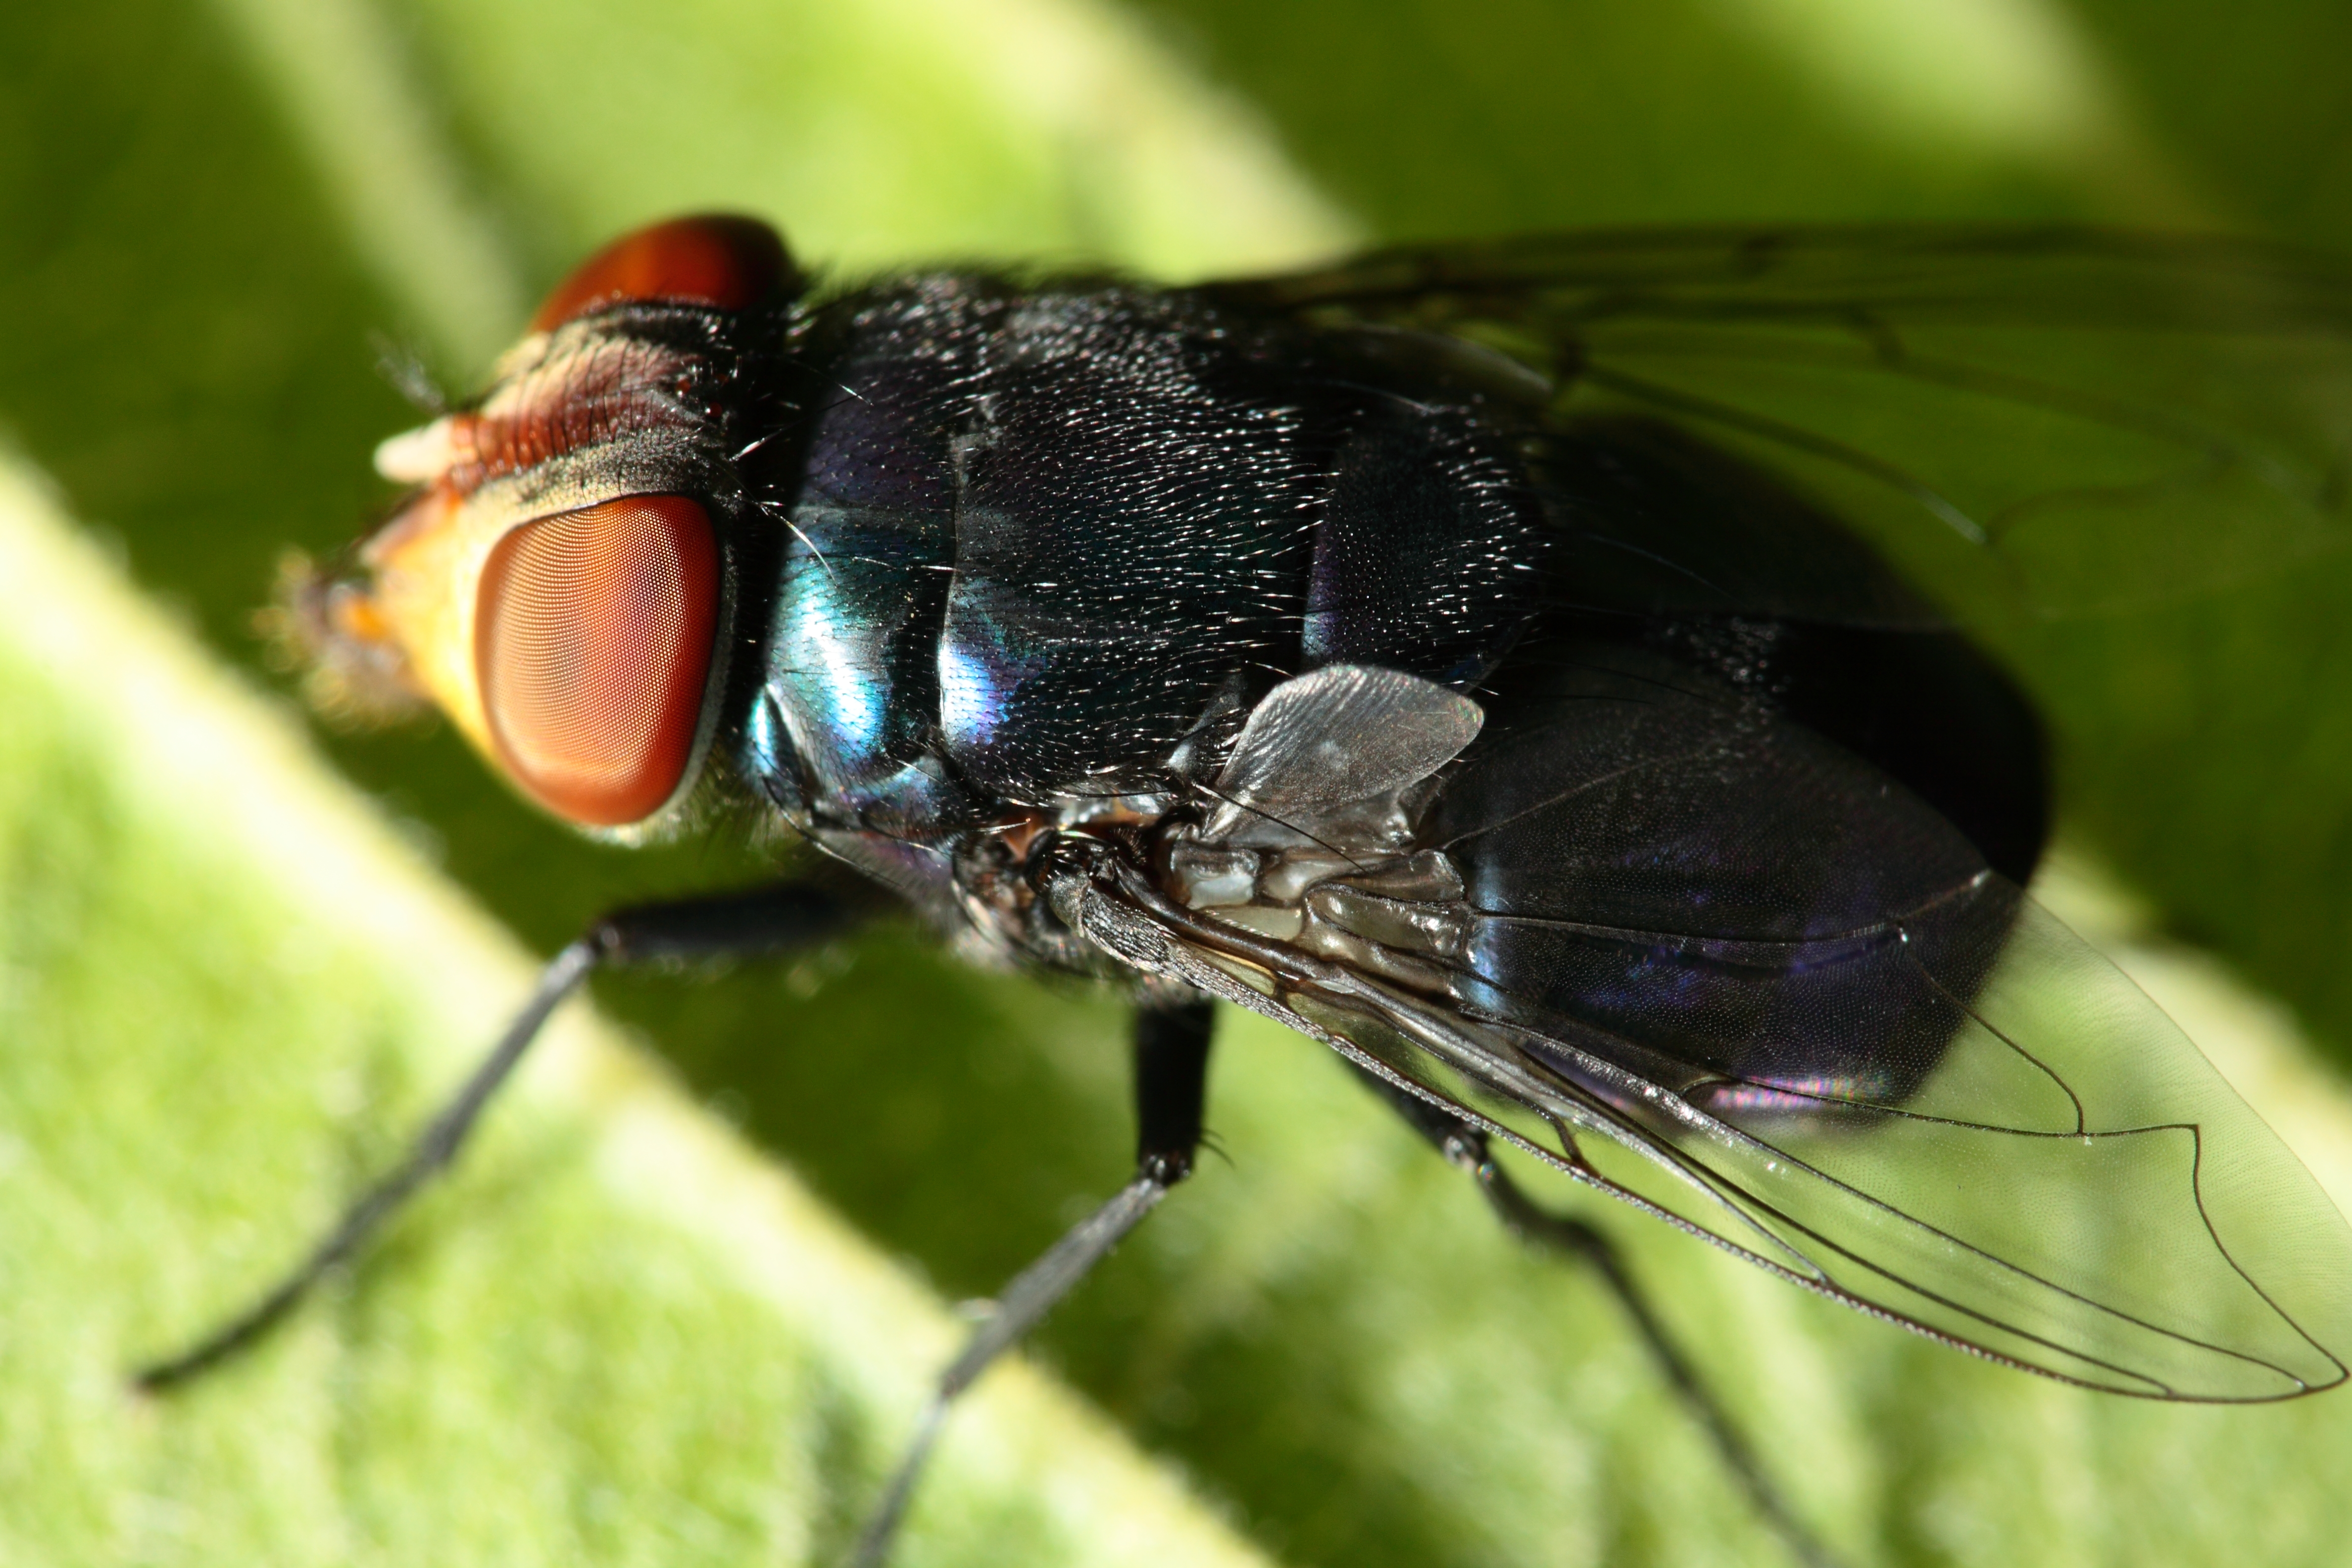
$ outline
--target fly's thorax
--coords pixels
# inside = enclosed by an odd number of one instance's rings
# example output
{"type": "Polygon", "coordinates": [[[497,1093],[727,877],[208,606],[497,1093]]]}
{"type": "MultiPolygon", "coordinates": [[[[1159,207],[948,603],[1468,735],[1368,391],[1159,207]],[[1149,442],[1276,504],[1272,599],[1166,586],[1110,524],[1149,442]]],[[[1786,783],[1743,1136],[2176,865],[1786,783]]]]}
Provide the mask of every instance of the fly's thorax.
{"type": "Polygon", "coordinates": [[[1140,866],[1150,857],[1147,846],[1168,830],[1184,792],[1164,789],[1130,795],[1073,795],[1045,808],[1013,811],[976,828],[942,837],[961,943],[968,953],[999,964],[1019,964],[1131,979],[1073,928],[1045,890],[1055,879],[1074,869],[1090,870],[1115,858],[1140,866]]]}
{"type": "Polygon", "coordinates": [[[1131,793],[1205,764],[1256,699],[1292,672],[1360,660],[1461,687],[1492,667],[1533,612],[1549,537],[1518,449],[1531,395],[1401,333],[1323,336],[1223,313],[1198,298],[1093,286],[1020,291],[999,279],[940,274],[846,297],[825,307],[824,398],[812,412],[799,470],[766,499],[784,524],[772,597],[762,616],[766,672],[741,766],[821,816],[899,834],[950,833],[1012,807],[1045,810],[1077,794],[1131,793]]]}
{"type": "Polygon", "coordinates": [[[1459,870],[1443,852],[1430,848],[1386,855],[1368,850],[1351,854],[1319,844],[1255,847],[1231,842],[1204,842],[1191,828],[1169,837],[1155,855],[1158,885],[1171,901],[1253,936],[1266,938],[1425,994],[1447,995],[1461,963],[1473,921],[1459,870]]]}

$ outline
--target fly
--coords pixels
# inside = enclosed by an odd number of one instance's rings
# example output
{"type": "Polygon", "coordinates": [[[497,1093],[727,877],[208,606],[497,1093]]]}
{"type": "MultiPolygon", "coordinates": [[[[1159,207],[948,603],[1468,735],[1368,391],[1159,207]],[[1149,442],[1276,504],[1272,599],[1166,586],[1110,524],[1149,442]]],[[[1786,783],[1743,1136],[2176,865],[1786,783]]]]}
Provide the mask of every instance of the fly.
{"type": "MultiPolygon", "coordinates": [[[[953,271],[820,288],[762,224],[713,216],[651,227],[593,257],[550,297],[481,399],[379,448],[378,468],[412,490],[394,520],[293,598],[320,697],[352,707],[436,704],[521,795],[591,836],[635,844],[747,820],[856,868],[978,962],[1097,976],[1133,997],[1138,1158],[1130,1182],[1013,1282],[946,1374],[859,1547],[880,1563],[950,1404],[1191,1172],[1216,1000],[1318,1038],[1478,1187],[1511,1230],[1593,1263],[1740,1483],[1801,1557],[1824,1561],[1592,1226],[1544,1209],[1494,1157],[1505,1146],[1828,1297],[1992,1360],[2097,1389],[2173,1401],[2271,1401],[2343,1383],[2352,1351],[2352,1232],[2305,1171],[2147,998],[2023,894],[2048,837],[2044,740],[2034,712],[1972,628],[2159,599],[2341,543],[2352,451],[2352,274],[2326,260],[2252,245],[2008,228],[1696,229],[1600,233],[1373,255],[1324,272],[1176,289],[953,271]]],[[[613,914],[553,959],[526,1010],[409,1155],[272,1294],[142,1382],[173,1384],[259,1335],[456,1151],[552,1008],[600,965],[806,947],[856,922],[853,900],[793,882],[613,914]]]]}

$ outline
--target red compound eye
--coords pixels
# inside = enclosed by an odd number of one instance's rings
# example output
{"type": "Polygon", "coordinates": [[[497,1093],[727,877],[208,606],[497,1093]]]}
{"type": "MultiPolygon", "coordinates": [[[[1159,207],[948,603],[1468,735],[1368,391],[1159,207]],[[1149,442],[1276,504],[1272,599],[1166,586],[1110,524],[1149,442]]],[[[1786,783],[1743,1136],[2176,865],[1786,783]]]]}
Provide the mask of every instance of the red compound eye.
{"type": "Polygon", "coordinates": [[[603,307],[623,301],[659,300],[683,301],[731,310],[755,303],[781,287],[793,270],[781,237],[769,226],[755,219],[726,215],[706,215],[682,218],[644,228],[617,240],[583,263],[549,295],[531,321],[532,331],[549,330],[603,307]]]}
{"type": "Polygon", "coordinates": [[[686,497],[634,497],[535,521],[511,531],[494,547],[481,579],[475,639],[476,664],[484,711],[499,758],[526,793],[554,814],[583,826],[615,826],[640,821],[658,809],[677,789],[690,760],[713,645],[719,590],[717,546],[704,509],[686,497]]]}

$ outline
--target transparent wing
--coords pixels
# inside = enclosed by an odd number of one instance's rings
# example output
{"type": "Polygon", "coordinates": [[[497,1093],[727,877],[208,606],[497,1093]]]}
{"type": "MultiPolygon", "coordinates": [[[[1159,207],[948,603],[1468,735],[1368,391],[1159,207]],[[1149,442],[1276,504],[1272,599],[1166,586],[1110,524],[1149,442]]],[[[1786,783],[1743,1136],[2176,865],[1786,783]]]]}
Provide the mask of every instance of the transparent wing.
{"type": "MultiPolygon", "coordinates": [[[[1982,882],[1872,931],[1727,955],[1721,950],[1662,961],[1660,932],[1579,931],[1596,968],[1639,952],[1650,985],[1696,983],[1780,990],[1794,1008],[1820,972],[1870,973],[1870,1030],[1899,1026],[1938,1046],[1935,1064],[1903,1093],[1878,1080],[1694,1072],[1690,1061],[1645,1048],[1636,1025],[1619,1034],[1562,1020],[1549,1029],[1490,1025],[1475,1036],[1505,1038],[1549,1094],[1533,1110],[1622,1144],[1633,1161],[1583,1140],[1601,1173],[1693,1224],[1852,1302],[2021,1364],[2093,1386],[2163,1398],[2233,1401],[2286,1397],[2342,1382],[2352,1338],[2352,1238],[2317,1185],[2151,1002],[2045,912],[1989,872],[1982,882]]],[[[1475,1082],[1478,1063],[1455,1062],[1456,1072],[1475,1082]]]]}
{"type": "Polygon", "coordinates": [[[2352,1230],[2300,1164],[2143,993],[1984,862],[1937,812],[1854,756],[1762,709],[1675,687],[1633,656],[1595,654],[1564,669],[1555,700],[1466,752],[1420,818],[1417,842],[1459,877],[1460,898],[1399,897],[1391,870],[1341,877],[1305,895],[1298,935],[1266,939],[1133,889],[1139,904],[1189,956],[1185,976],[1302,1026],[1512,1133],[1518,1142],[1820,1290],[2000,1358],[2088,1385],[2159,1398],[2239,1401],[2284,1397],[2343,1382],[2352,1350],[2352,1230]]]}
{"type": "MultiPolygon", "coordinates": [[[[1853,528],[1964,616],[2102,611],[2167,600],[2338,547],[2352,531],[2352,268],[2330,258],[2252,243],[2135,237],[2090,231],[1933,226],[1776,228],[1734,226],[1586,233],[1371,255],[1328,271],[1209,286],[1222,302],[1317,321],[1439,331],[1480,342],[1555,379],[1558,414],[1570,433],[1665,426],[1762,468],[1853,528]]],[[[1646,558],[1665,555],[1662,592],[1679,580],[1748,612],[1837,616],[1853,605],[1790,600],[1768,567],[1758,584],[1729,582],[1711,537],[1681,550],[1671,539],[1628,542],[1646,558]]]]}

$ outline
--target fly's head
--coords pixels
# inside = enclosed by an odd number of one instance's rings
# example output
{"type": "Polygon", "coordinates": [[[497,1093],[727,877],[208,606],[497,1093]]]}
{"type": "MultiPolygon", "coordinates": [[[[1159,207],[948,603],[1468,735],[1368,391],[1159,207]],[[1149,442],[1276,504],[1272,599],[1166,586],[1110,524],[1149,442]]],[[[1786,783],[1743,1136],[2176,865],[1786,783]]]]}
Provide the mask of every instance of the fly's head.
{"type": "Polygon", "coordinates": [[[746,505],[734,456],[744,447],[754,340],[777,333],[800,282],[776,234],[749,219],[709,216],[667,223],[627,237],[587,261],[551,294],[479,402],[382,444],[375,463],[385,478],[415,488],[394,518],[356,547],[348,574],[302,574],[289,585],[280,620],[310,663],[312,693],[331,708],[363,714],[425,702],[438,708],[520,793],[551,814],[600,836],[638,840],[673,825],[694,791],[722,702],[727,631],[736,595],[728,544],[746,505]]]}

